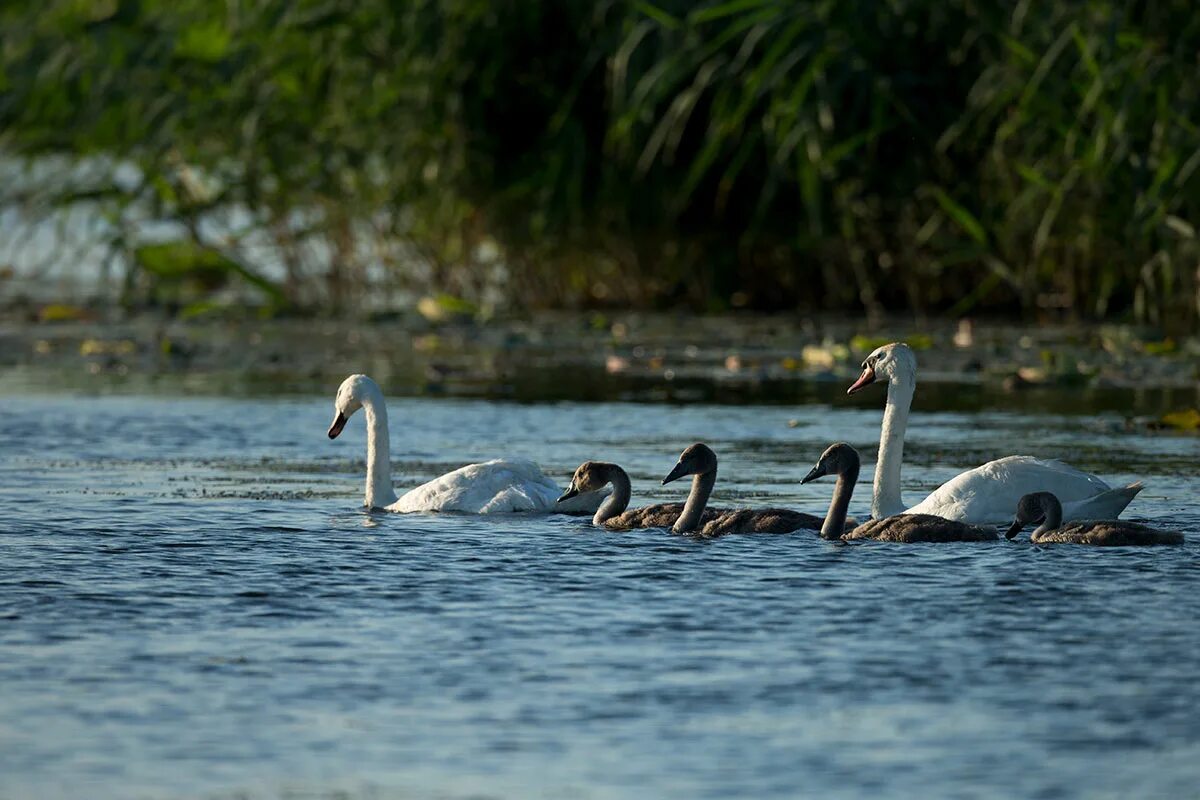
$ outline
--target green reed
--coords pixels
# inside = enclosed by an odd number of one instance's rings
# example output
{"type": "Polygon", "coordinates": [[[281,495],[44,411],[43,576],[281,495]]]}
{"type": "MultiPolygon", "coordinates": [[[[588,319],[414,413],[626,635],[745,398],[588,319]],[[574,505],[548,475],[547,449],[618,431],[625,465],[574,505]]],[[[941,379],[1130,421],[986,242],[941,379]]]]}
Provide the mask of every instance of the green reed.
{"type": "Polygon", "coordinates": [[[138,259],[140,219],[168,221],[194,245],[220,251],[249,276],[282,263],[281,293],[293,307],[317,310],[351,304],[382,267],[390,286],[533,306],[602,305],[787,308],[1133,318],[1169,328],[1194,328],[1200,318],[1200,134],[1200,19],[1185,0],[982,3],[972,0],[781,0],[495,3],[480,0],[199,2],[201,0],[11,3],[0,11],[0,150],[27,163],[87,163],[90,173],[13,181],[0,198],[40,214],[74,203],[96,204],[110,221],[105,240],[133,297],[148,278],[138,259]]]}

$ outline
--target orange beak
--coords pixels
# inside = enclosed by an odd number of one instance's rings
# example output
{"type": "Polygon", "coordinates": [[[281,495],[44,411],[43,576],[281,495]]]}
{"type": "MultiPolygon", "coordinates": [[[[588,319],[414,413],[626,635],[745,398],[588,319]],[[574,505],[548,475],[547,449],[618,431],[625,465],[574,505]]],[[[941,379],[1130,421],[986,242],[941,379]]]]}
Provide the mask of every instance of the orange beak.
{"type": "Polygon", "coordinates": [[[876,378],[873,368],[869,366],[865,366],[861,375],[847,390],[847,394],[851,395],[859,391],[865,387],[875,382],[876,378]]]}

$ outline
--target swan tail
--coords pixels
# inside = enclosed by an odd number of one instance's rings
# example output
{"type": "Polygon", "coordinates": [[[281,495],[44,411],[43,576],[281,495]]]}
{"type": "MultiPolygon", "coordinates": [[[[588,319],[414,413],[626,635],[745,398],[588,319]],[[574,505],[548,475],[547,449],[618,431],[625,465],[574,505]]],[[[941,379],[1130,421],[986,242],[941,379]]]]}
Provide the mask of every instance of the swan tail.
{"type": "Polygon", "coordinates": [[[1117,519],[1134,498],[1144,489],[1144,483],[1140,480],[1126,486],[1101,492],[1086,499],[1072,503],[1064,504],[1064,520],[1092,519],[1101,520],[1117,519]]]}

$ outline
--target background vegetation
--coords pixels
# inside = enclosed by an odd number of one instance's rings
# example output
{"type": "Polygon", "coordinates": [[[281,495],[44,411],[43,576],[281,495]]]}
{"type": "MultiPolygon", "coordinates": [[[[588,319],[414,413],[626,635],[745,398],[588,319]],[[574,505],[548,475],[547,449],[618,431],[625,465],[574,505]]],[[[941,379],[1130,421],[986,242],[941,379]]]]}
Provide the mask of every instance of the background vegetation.
{"type": "Polygon", "coordinates": [[[173,302],[233,284],[254,286],[271,308],[334,312],[403,291],[450,294],[467,302],[525,307],[596,306],[991,312],[1135,318],[1173,328],[1195,327],[1200,313],[1200,18],[1190,0],[984,3],[977,0],[645,0],[501,0],[13,0],[0,7],[0,149],[6,164],[0,202],[33,221],[80,208],[97,218],[88,247],[103,247],[107,274],[127,302],[173,302]]]}

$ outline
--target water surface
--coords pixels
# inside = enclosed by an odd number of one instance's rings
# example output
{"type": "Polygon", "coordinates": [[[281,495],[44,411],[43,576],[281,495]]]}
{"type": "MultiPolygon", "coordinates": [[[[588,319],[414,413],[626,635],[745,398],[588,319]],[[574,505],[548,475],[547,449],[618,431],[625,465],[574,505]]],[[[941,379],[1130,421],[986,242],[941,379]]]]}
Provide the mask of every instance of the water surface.
{"type": "MultiPolygon", "coordinates": [[[[910,501],[962,469],[1013,451],[1061,457],[1119,483],[1141,477],[1148,485],[1127,516],[1186,530],[1185,547],[1156,549],[1035,548],[1025,543],[943,545],[831,544],[806,534],[697,541],[659,531],[607,534],[576,518],[369,514],[360,509],[365,438],[361,417],[334,443],[323,436],[332,411],[329,396],[241,398],[6,396],[0,444],[0,797],[574,797],[1145,796],[1188,796],[1200,782],[1200,592],[1200,472],[1196,438],[1127,432],[1121,414],[1065,415],[983,408],[915,413],[906,450],[905,484],[910,501]]],[[[831,484],[797,484],[827,443],[843,438],[863,450],[869,482],[882,397],[857,403],[740,406],[396,400],[390,405],[396,482],[408,487],[463,463],[503,454],[534,458],[561,483],[587,457],[617,461],[631,471],[637,500],[677,498],[687,487],[657,485],[686,444],[704,438],[721,454],[718,501],[824,509],[831,484]]],[[[851,511],[865,516],[870,492],[863,483],[851,511]]]]}

